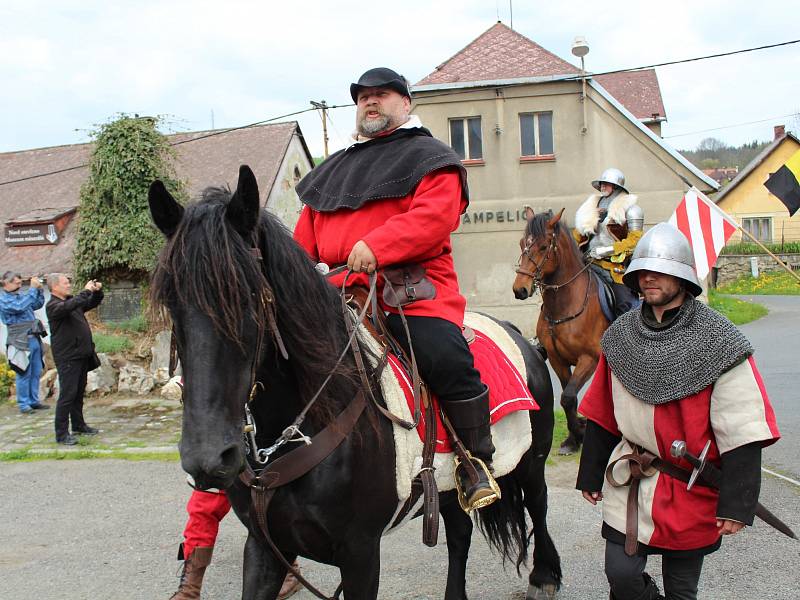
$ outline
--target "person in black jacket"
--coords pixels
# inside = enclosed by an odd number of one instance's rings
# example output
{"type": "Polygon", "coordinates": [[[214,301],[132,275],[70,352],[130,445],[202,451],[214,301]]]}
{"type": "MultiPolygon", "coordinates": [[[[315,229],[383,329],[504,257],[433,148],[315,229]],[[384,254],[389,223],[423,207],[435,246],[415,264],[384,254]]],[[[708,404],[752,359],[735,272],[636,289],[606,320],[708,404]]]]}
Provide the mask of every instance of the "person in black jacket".
{"type": "Polygon", "coordinates": [[[97,307],[103,299],[102,284],[95,280],[88,281],[84,289],[75,296],[71,295],[71,282],[66,275],[58,273],[48,276],[47,282],[51,292],[51,297],[46,306],[46,314],[50,325],[52,354],[58,371],[60,391],[55,414],[55,432],[57,444],[77,445],[77,438],[68,431],[71,420],[73,434],[94,435],[99,431],[87,425],[83,416],[83,400],[88,371],[100,366],[95,353],[91,330],[84,313],[97,307]]]}

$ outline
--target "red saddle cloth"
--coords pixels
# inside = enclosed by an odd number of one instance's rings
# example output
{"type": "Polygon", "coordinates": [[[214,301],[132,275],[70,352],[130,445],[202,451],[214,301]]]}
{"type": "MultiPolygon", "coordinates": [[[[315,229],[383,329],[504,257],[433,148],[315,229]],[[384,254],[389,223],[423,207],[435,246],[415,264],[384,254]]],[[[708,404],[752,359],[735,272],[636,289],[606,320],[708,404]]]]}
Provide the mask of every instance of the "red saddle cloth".
{"type": "MultiPolygon", "coordinates": [[[[475,330],[475,339],[469,346],[474,358],[475,366],[481,375],[481,379],[489,388],[490,420],[493,425],[512,412],[523,410],[539,410],[538,405],[527,387],[526,381],[502,350],[487,336],[475,330]]],[[[402,389],[412,415],[414,409],[413,394],[410,376],[395,356],[389,354],[389,362],[402,389]]],[[[453,451],[439,414],[438,399],[433,395],[433,401],[436,408],[436,426],[437,435],[436,452],[445,453],[453,451]]],[[[421,440],[425,439],[426,425],[423,412],[417,430],[421,440]]]]}

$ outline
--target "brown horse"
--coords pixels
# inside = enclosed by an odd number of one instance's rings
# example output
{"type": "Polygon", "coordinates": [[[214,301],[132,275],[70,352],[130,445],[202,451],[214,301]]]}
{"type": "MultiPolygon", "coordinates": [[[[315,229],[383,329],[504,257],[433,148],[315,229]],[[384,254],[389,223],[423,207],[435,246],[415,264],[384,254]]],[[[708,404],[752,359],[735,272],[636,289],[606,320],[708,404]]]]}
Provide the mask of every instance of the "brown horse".
{"type": "Polygon", "coordinates": [[[578,450],[583,440],[586,422],[577,416],[577,394],[594,373],[600,353],[600,338],[609,325],[608,319],[604,316],[598,298],[599,279],[593,274],[568,229],[560,223],[564,208],[556,216],[550,211],[536,215],[530,207],[525,208],[527,223],[524,235],[520,241],[521,254],[513,289],[516,298],[523,300],[531,296],[538,287],[542,296],[542,305],[537,324],[536,333],[562,386],[561,404],[565,411],[569,433],[559,450],[559,454],[570,454],[578,450]]]}

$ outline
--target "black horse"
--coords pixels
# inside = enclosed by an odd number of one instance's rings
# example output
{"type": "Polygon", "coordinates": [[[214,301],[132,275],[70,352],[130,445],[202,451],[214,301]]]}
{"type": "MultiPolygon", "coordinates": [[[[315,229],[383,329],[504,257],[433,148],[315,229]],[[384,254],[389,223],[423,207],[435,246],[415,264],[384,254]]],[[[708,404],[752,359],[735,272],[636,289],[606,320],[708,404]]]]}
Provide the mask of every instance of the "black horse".
{"type": "MultiPolygon", "coordinates": [[[[329,373],[333,374],[301,429],[311,436],[337,416],[356,394],[361,384],[351,355],[337,366],[336,360],[349,339],[337,290],[328,284],[279,220],[260,208],[256,179],[248,167],[242,166],[236,191],[208,187],[199,201],[183,209],[159,181],[151,186],[149,199],[152,218],[168,239],[152,276],[152,300],[169,311],[185,378],[181,463],[200,488],[226,488],[235,511],[249,531],[244,552],[243,600],[275,599],[287,570],[266,544],[250,504],[250,491],[239,479],[247,458],[242,432],[246,404],[254,380],[258,392],[249,405],[257,426],[257,446],[267,448],[298,415],[329,373]],[[285,360],[269,324],[275,322],[289,358],[285,360]]],[[[289,562],[298,556],[339,567],[345,600],[376,599],[379,585],[381,535],[397,506],[392,425],[370,404],[349,436],[312,471],[276,491],[267,519],[273,540],[289,562]]],[[[499,479],[503,499],[479,512],[481,528],[492,545],[519,568],[527,559],[531,535],[535,540],[528,598],[552,598],[561,583],[560,559],[546,526],[547,494],[543,471],[553,436],[553,396],[547,369],[540,355],[511,327],[505,326],[523,352],[528,372],[528,384],[542,409],[530,414],[535,440],[512,473],[499,479]],[[525,507],[532,518],[533,531],[529,536],[525,519],[525,507]]],[[[445,600],[465,600],[466,564],[473,524],[449,492],[441,495],[441,514],[445,522],[449,560],[445,600]]],[[[273,459],[296,445],[288,444],[275,453],[273,459]]]]}

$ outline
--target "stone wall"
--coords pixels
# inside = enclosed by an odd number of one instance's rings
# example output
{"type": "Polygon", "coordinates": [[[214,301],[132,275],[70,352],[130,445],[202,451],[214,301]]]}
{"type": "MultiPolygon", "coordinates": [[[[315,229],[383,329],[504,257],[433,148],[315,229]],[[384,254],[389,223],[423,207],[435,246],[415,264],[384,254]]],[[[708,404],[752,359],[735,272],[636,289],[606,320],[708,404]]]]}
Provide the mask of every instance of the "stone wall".
{"type": "MultiPolygon", "coordinates": [[[[781,269],[780,265],[770,256],[766,254],[759,255],[721,255],[718,259],[713,271],[717,272],[715,280],[712,273],[712,280],[716,287],[729,283],[737,279],[743,275],[749,275],[751,272],[751,264],[750,260],[752,256],[757,257],[759,273],[766,271],[772,271],[781,269]]],[[[800,254],[776,254],[782,261],[789,265],[795,270],[800,270],[800,254]]]]}

